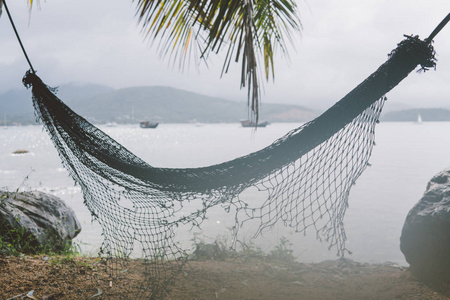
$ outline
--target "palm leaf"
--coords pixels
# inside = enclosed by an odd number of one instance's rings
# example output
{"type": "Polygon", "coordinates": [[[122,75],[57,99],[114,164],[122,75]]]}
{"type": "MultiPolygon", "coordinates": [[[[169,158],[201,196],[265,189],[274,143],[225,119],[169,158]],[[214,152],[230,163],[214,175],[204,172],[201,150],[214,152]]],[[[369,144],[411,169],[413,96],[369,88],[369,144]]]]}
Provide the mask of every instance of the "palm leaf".
{"type": "Polygon", "coordinates": [[[248,104],[254,118],[258,119],[260,97],[258,59],[263,56],[265,78],[274,77],[274,53],[279,48],[287,55],[285,37],[292,42],[291,35],[292,31],[300,31],[301,25],[297,13],[297,6],[293,0],[214,0],[138,0],[138,14],[146,34],[154,40],[159,39],[159,45],[162,56],[169,55],[180,60],[180,66],[184,65],[189,48],[195,43],[201,54],[201,58],[206,59],[211,52],[218,53],[225,47],[227,48],[222,74],[227,73],[232,61],[241,62],[241,87],[248,87],[248,104]]]}

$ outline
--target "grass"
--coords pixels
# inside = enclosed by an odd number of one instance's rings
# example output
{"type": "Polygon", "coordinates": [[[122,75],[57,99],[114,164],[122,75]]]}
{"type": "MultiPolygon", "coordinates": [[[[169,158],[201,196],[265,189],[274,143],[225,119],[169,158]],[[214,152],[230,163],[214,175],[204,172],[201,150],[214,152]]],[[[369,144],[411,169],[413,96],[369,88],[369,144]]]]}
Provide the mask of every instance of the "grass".
{"type": "MultiPolygon", "coordinates": [[[[39,243],[34,235],[27,230],[24,226],[19,227],[11,224],[19,223],[20,219],[19,214],[16,214],[12,208],[3,222],[0,222],[0,255],[7,255],[18,256],[22,254],[48,254],[46,255],[57,254],[62,255],[78,253],[80,248],[79,245],[73,245],[71,241],[67,241],[62,245],[60,240],[50,231],[46,232],[48,238],[47,239],[45,244],[39,243]],[[8,215],[14,217],[8,221],[8,215]]],[[[5,210],[7,209],[6,202],[9,199],[13,201],[22,193],[17,188],[13,193],[7,190],[0,192],[0,209],[5,210]]]]}
{"type": "Polygon", "coordinates": [[[278,245],[276,245],[273,249],[266,253],[253,243],[251,242],[239,241],[239,249],[230,246],[227,238],[222,236],[217,237],[212,243],[207,243],[196,234],[193,239],[193,254],[188,258],[191,260],[223,260],[229,258],[239,258],[243,260],[256,259],[262,260],[268,262],[274,262],[286,264],[292,263],[296,261],[296,258],[293,254],[293,250],[289,247],[293,246],[286,237],[281,237],[278,245]]]}

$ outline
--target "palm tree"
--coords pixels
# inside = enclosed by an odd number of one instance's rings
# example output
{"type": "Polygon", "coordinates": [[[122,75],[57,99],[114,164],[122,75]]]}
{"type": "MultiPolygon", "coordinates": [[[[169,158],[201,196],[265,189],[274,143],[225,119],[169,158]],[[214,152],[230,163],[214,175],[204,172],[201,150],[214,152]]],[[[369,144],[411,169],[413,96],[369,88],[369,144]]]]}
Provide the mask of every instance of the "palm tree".
{"type": "MultiPolygon", "coordinates": [[[[241,88],[248,87],[248,105],[253,119],[258,120],[260,99],[260,60],[263,60],[264,75],[267,80],[274,77],[274,54],[278,49],[287,56],[287,41],[292,42],[292,33],[300,31],[301,25],[295,0],[146,0],[131,0],[136,3],[137,15],[147,38],[159,42],[159,50],[163,57],[168,56],[182,68],[194,53],[195,57],[206,60],[211,53],[217,53],[225,49],[226,53],[221,75],[227,72],[230,64],[233,60],[242,64],[241,77],[241,88]]],[[[31,8],[35,0],[27,0],[31,8]]]]}

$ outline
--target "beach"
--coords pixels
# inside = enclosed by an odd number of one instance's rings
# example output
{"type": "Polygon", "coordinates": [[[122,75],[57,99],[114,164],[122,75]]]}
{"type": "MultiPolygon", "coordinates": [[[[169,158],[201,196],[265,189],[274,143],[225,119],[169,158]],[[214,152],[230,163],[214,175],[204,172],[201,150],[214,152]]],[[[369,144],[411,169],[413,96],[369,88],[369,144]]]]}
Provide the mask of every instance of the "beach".
{"type": "MultiPolygon", "coordinates": [[[[426,283],[418,281],[411,273],[408,268],[393,264],[371,264],[359,263],[349,260],[336,260],[310,264],[274,262],[239,258],[219,260],[190,261],[176,278],[167,295],[163,299],[306,299],[433,299],[437,300],[450,299],[450,281],[438,283],[426,283]]],[[[5,300],[20,295],[24,296],[32,292],[34,299],[120,299],[146,298],[139,297],[137,286],[141,286],[143,278],[136,273],[140,268],[140,261],[136,260],[131,261],[119,271],[115,277],[109,277],[106,268],[99,258],[73,257],[22,256],[24,257],[0,257],[0,293],[5,300]]]]}

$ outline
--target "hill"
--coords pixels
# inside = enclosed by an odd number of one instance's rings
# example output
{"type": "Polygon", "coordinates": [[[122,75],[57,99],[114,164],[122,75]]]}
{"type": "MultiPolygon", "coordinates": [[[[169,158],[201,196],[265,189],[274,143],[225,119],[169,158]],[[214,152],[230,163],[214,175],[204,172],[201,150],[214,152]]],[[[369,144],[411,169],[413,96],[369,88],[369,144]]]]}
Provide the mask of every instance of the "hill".
{"type": "MultiPolygon", "coordinates": [[[[31,95],[31,91],[24,88],[19,90],[10,90],[0,95],[0,117],[3,124],[3,118],[6,118],[6,123],[10,125],[14,123],[23,124],[31,124],[35,123],[34,109],[32,105],[31,95]]],[[[69,84],[61,85],[58,89],[57,96],[64,100],[66,103],[70,103],[76,99],[86,97],[91,97],[113,91],[114,89],[103,85],[87,84],[77,84],[71,83],[69,84]]]]}
{"type": "Polygon", "coordinates": [[[420,115],[423,121],[450,121],[450,110],[446,109],[438,108],[418,108],[416,109],[411,109],[396,111],[389,112],[382,116],[381,120],[384,121],[409,122],[414,122],[418,120],[418,116],[420,115]]]}
{"type": "MultiPolygon", "coordinates": [[[[238,122],[239,120],[248,118],[248,111],[246,102],[237,102],[168,87],[159,86],[145,87],[134,87],[115,90],[104,86],[88,85],[66,85],[59,88],[58,96],[70,107],[79,114],[94,123],[105,123],[109,122],[126,123],[133,123],[143,120],[171,123],[185,123],[189,122],[216,123],[238,122]]],[[[4,111],[9,123],[14,122],[29,124],[34,122],[33,109],[31,105],[30,92],[23,89],[23,91],[11,91],[0,95],[0,111],[4,111]]],[[[317,115],[314,111],[300,106],[283,104],[263,103],[261,111],[260,120],[267,120],[273,122],[304,122],[310,120],[317,115]]]]}

